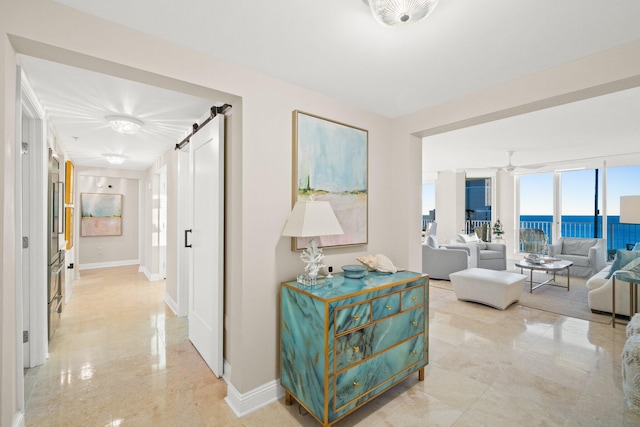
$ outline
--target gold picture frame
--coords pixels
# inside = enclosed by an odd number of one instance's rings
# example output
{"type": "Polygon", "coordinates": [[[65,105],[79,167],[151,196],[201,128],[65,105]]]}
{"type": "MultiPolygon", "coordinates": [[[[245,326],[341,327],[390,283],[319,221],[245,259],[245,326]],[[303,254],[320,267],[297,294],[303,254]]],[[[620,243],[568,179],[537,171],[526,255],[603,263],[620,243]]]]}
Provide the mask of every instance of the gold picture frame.
{"type": "Polygon", "coordinates": [[[74,220],[74,207],[65,207],[65,220],[66,224],[65,230],[66,250],[70,250],[73,246],[74,242],[74,234],[73,230],[74,220]]]}
{"type": "MultiPolygon", "coordinates": [[[[320,247],[341,247],[368,244],[368,131],[360,128],[297,110],[293,110],[293,164],[292,207],[297,201],[312,200],[329,200],[345,234],[332,236],[319,236],[316,240],[320,247]]],[[[292,250],[302,250],[308,246],[308,238],[292,238],[292,250]]]]}
{"type": "Polygon", "coordinates": [[[68,159],[65,164],[65,184],[66,182],[65,189],[66,189],[65,194],[65,204],[70,205],[74,204],[74,167],[73,163],[68,159]]]}

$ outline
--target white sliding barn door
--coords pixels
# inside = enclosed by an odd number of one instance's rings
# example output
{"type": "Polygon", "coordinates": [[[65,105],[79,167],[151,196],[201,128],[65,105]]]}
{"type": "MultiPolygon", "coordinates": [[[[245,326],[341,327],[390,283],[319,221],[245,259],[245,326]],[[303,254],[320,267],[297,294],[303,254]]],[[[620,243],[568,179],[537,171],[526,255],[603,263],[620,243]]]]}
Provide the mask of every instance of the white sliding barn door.
{"type": "Polygon", "coordinates": [[[190,138],[190,169],[192,197],[192,225],[190,231],[185,232],[185,245],[191,245],[189,301],[189,338],[216,376],[221,377],[223,369],[223,304],[224,230],[224,116],[219,114],[190,138]]]}

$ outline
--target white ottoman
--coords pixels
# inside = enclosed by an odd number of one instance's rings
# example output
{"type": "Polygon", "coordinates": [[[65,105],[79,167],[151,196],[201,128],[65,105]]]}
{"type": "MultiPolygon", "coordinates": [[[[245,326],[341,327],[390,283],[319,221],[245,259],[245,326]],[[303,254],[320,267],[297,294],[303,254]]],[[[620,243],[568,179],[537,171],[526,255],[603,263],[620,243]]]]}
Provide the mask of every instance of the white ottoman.
{"type": "Polygon", "coordinates": [[[454,292],[459,300],[476,302],[480,303],[503,310],[513,303],[519,300],[523,290],[527,277],[521,274],[504,271],[500,271],[478,268],[471,268],[450,274],[450,279],[454,292]]]}

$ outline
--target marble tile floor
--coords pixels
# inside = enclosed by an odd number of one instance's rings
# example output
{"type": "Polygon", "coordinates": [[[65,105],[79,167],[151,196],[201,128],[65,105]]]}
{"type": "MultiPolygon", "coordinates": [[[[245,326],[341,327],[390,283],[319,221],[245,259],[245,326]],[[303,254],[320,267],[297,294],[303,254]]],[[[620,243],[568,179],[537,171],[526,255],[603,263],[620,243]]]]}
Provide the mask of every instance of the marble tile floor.
{"type": "MultiPolygon", "coordinates": [[[[621,387],[620,357],[626,337],[624,328],[588,322],[515,305],[501,311],[476,304],[457,301],[452,291],[430,287],[430,360],[423,383],[415,375],[336,424],[337,427],[356,426],[640,426],[640,416],[626,408],[621,387]]],[[[297,405],[285,406],[284,398],[238,420],[224,401],[227,384],[213,376],[188,340],[186,319],[175,317],[163,302],[164,282],[148,282],[135,266],[82,271],[82,280],[75,281],[73,293],[51,345],[47,363],[25,372],[26,426],[319,426],[310,415],[301,415],[297,405]]]]}

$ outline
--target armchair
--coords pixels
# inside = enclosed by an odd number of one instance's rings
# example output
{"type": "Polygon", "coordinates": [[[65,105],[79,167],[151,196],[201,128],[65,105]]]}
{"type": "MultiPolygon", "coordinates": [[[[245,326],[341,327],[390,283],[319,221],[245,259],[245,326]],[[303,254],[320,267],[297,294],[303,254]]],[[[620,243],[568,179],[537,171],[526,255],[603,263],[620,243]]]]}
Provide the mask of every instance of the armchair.
{"type": "Polygon", "coordinates": [[[480,268],[495,270],[506,270],[507,266],[506,245],[501,243],[487,243],[479,240],[475,234],[469,235],[460,234],[457,238],[454,248],[465,247],[470,249],[470,266],[480,268]]]}
{"type": "Polygon", "coordinates": [[[607,252],[605,239],[597,238],[577,238],[561,237],[557,242],[549,246],[549,255],[556,258],[573,262],[571,269],[571,273],[578,277],[589,277],[594,275],[600,271],[606,266],[607,252]]]}
{"type": "Polygon", "coordinates": [[[431,279],[449,280],[449,274],[470,268],[470,250],[468,247],[456,246],[440,246],[432,235],[428,237],[427,243],[422,246],[422,272],[429,275],[431,279]]]}

